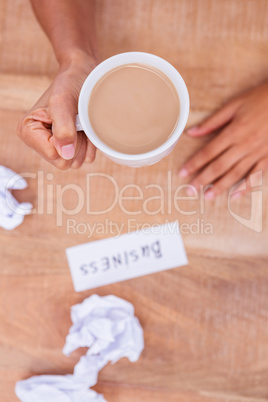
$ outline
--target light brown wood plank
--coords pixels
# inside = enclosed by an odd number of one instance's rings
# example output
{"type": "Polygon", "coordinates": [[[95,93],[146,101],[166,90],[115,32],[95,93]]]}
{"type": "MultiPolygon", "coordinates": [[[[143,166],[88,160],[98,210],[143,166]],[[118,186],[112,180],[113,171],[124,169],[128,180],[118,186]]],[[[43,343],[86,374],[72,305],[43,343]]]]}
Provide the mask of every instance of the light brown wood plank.
{"type": "MultiPolygon", "coordinates": [[[[100,375],[101,381],[117,384],[127,384],[156,388],[164,386],[173,392],[198,391],[205,391],[260,398],[266,396],[267,360],[267,350],[264,346],[268,337],[267,306],[267,295],[268,275],[265,261],[223,259],[219,261],[195,254],[189,255],[190,265],[185,267],[97,289],[99,295],[113,294],[126,299],[134,304],[136,313],[140,320],[145,332],[145,349],[138,363],[132,364],[125,359],[121,360],[114,366],[105,366],[100,375]]],[[[57,274],[53,268],[51,274],[22,276],[2,275],[0,288],[1,322],[1,344],[0,351],[6,370],[17,372],[17,379],[31,375],[46,373],[70,373],[80,354],[75,352],[70,358],[64,357],[61,352],[70,324],[69,312],[71,305],[81,301],[95,291],[88,291],[76,294],[73,290],[67,263],[65,273],[57,274]]]]}
{"type": "Polygon", "coordinates": [[[39,98],[45,91],[51,83],[51,79],[47,76],[42,75],[26,74],[7,74],[2,73],[0,76],[0,94],[1,104],[0,109],[7,112],[10,111],[23,111],[25,112],[32,108],[32,107],[39,98]]]}
{"type": "MultiPolygon", "coordinates": [[[[37,210],[35,214],[26,218],[24,224],[16,229],[15,233],[0,230],[0,236],[13,250],[12,268],[16,272],[19,261],[16,255],[21,253],[21,248],[25,247],[29,250],[51,243],[52,247],[56,248],[58,236],[62,239],[62,245],[68,246],[115,235],[142,228],[149,224],[171,222],[178,220],[182,228],[182,232],[187,249],[205,249],[212,253],[239,255],[260,255],[267,256],[267,236],[268,232],[267,209],[263,207],[262,216],[263,228],[260,234],[244,226],[231,215],[227,203],[227,193],[219,197],[213,202],[205,202],[201,195],[197,200],[174,200],[175,191],[179,197],[185,196],[185,190],[179,190],[186,182],[178,177],[178,169],[186,158],[201,144],[200,140],[191,139],[184,135],[170,155],[155,166],[144,167],[137,170],[117,165],[99,153],[93,165],[86,165],[79,170],[59,171],[43,160],[17,138],[15,134],[17,122],[22,113],[0,110],[0,117],[2,122],[0,142],[6,147],[1,163],[33,179],[29,179],[29,190],[15,192],[18,198],[32,202],[37,210]],[[78,213],[67,212],[77,207],[77,187],[72,191],[64,191],[64,187],[72,183],[79,187],[84,205],[78,213]],[[122,196],[136,196],[138,191],[133,188],[124,193],[124,187],[138,185],[143,194],[143,200],[122,201],[122,196]],[[110,212],[101,212],[114,205],[116,188],[120,194],[118,202],[110,212]],[[66,209],[66,213],[59,212],[61,203],[66,209]],[[157,200],[149,201],[153,196],[161,197],[157,200]],[[154,189],[147,189],[150,184],[156,185],[154,189]],[[20,240],[20,235],[24,236],[24,244],[20,240]],[[31,240],[34,235],[36,246],[31,240]],[[93,172],[98,177],[90,177],[93,172]],[[104,174],[109,177],[100,176],[104,174]]],[[[251,217],[251,194],[246,197],[232,202],[230,208],[240,216],[251,217]]],[[[266,183],[268,175],[263,176],[263,205],[266,205],[268,194],[266,183]]],[[[51,258],[63,259],[56,256],[61,250],[55,251],[51,258]]],[[[193,113],[192,120],[197,119],[193,113]]],[[[45,260],[49,261],[50,257],[46,256],[45,260]]],[[[3,259],[7,258],[4,252],[3,259]]]]}
{"type": "Polygon", "coordinates": [[[223,395],[215,393],[201,392],[199,393],[191,392],[171,391],[167,389],[150,389],[143,387],[138,387],[122,386],[118,387],[113,384],[105,383],[100,383],[95,389],[106,397],[109,402],[135,402],[138,400],[161,402],[167,401],[170,402],[263,402],[268,400],[266,399],[260,399],[243,397],[228,395],[223,395]]]}
{"type": "MultiPolygon", "coordinates": [[[[267,39],[267,6],[267,0],[234,0],[217,1],[207,0],[198,1],[192,0],[137,0],[130,2],[123,0],[97,0],[96,5],[96,15],[99,47],[102,59],[121,52],[135,50],[146,51],[160,55],[175,65],[182,73],[189,87],[193,109],[213,109],[234,94],[267,78],[268,61],[266,56],[268,48],[267,39]],[[206,88],[211,89],[208,97],[206,88]]],[[[0,49],[1,72],[45,74],[54,74],[58,68],[48,40],[36,22],[29,4],[23,0],[2,0],[1,7],[2,19],[0,49]]]]}
{"type": "MultiPolygon", "coordinates": [[[[39,212],[25,218],[23,225],[10,232],[0,230],[0,402],[15,402],[14,387],[16,381],[37,374],[60,374],[71,373],[82,352],[78,350],[67,359],[61,351],[70,326],[70,307],[94,293],[102,295],[113,294],[131,301],[144,329],[145,349],[139,361],[133,364],[124,359],[103,369],[96,390],[103,393],[109,402],[133,402],[139,400],[159,402],[260,402],[268,400],[268,317],[267,200],[268,196],[267,175],[263,177],[263,231],[257,233],[241,224],[229,213],[226,193],[212,203],[203,204],[202,199],[174,201],[174,195],[185,182],[177,176],[178,168],[205,140],[194,140],[183,135],[172,154],[156,165],[139,169],[132,169],[116,165],[99,153],[94,164],[75,171],[57,171],[21,142],[15,135],[18,120],[34,103],[48,86],[57,66],[50,44],[35,20],[28,2],[3,0],[0,4],[0,163],[28,176],[29,189],[15,192],[17,199],[32,202],[39,212]],[[80,293],[74,292],[65,254],[66,247],[118,234],[117,230],[135,230],[146,224],[162,223],[179,220],[189,259],[188,266],[80,293]],[[106,174],[115,181],[120,192],[126,185],[138,184],[144,195],[143,200],[117,203],[110,212],[94,215],[92,211],[105,209],[114,202],[114,189],[108,178],[91,179],[90,188],[87,181],[89,173],[106,174]],[[71,210],[77,203],[75,192],[60,193],[70,182],[80,187],[90,210],[84,205],[78,214],[61,214],[57,207],[62,201],[65,208],[71,210]],[[149,199],[163,191],[163,202],[149,199]],[[87,223],[92,233],[81,233],[87,223]],[[154,183],[160,190],[147,188],[154,183]],[[74,226],[70,228],[70,219],[74,219],[74,226]]],[[[123,51],[140,50],[155,53],[167,59],[181,72],[189,88],[192,108],[188,125],[199,121],[233,95],[267,78],[268,58],[267,0],[223,1],[201,0],[137,0],[129,2],[122,0],[98,0],[96,4],[98,36],[102,59],[123,51]]],[[[251,217],[251,194],[231,206],[239,216],[251,217]]],[[[124,195],[137,195],[134,188],[124,195]]]]}

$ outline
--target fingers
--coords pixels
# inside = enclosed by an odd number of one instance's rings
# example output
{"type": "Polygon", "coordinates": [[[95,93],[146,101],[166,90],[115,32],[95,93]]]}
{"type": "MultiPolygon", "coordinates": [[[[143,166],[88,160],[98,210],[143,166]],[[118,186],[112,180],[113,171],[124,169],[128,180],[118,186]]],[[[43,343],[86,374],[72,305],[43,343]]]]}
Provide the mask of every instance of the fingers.
{"type": "Polygon", "coordinates": [[[225,174],[236,164],[250,152],[246,147],[233,146],[227,150],[217,158],[210,163],[199,173],[197,175],[190,183],[190,184],[198,189],[202,186],[204,187],[212,183],[213,183],[225,174]]]}
{"type": "Polygon", "coordinates": [[[233,185],[235,183],[242,179],[247,173],[249,170],[249,164],[251,161],[250,155],[242,160],[237,164],[226,174],[221,178],[213,184],[213,188],[209,190],[205,194],[205,199],[210,200],[214,199],[216,196],[220,194],[227,189],[230,189],[233,185]]]}
{"type": "Polygon", "coordinates": [[[58,154],[54,146],[50,141],[52,136],[51,132],[48,127],[51,126],[51,120],[48,116],[47,111],[44,107],[32,112],[24,118],[19,125],[17,132],[19,137],[30,147],[40,154],[45,158],[52,161],[58,159],[58,154]]]}
{"type": "Polygon", "coordinates": [[[261,186],[263,178],[262,177],[263,173],[268,169],[268,157],[264,157],[256,163],[254,167],[249,172],[244,179],[239,182],[234,186],[233,186],[232,190],[231,199],[235,199],[239,198],[249,192],[256,187],[261,186]]]}
{"type": "Polygon", "coordinates": [[[96,152],[96,148],[88,138],[87,141],[87,149],[85,159],[85,163],[91,163],[95,160],[96,152]]]}
{"type": "MultiPolygon", "coordinates": [[[[87,139],[83,132],[79,132],[78,135],[78,137],[79,148],[72,162],[71,167],[71,168],[76,169],[80,168],[84,162],[85,160],[87,149],[87,139]]],[[[77,149],[78,147],[78,146],[76,147],[77,149]]]]}
{"type": "Polygon", "coordinates": [[[78,102],[78,97],[85,73],[84,68],[81,75],[80,70],[75,67],[65,71],[60,71],[50,86],[20,123],[18,129],[18,134],[23,140],[28,145],[55,166],[61,169],[76,168],[80,167],[86,159],[90,162],[94,161],[96,149],[87,139],[83,132],[77,133],[75,124],[78,102]]]}
{"type": "MultiPolygon", "coordinates": [[[[260,156],[259,152],[256,152],[247,156],[240,161],[234,166],[225,174],[219,179],[213,183],[213,188],[209,190],[205,194],[205,199],[211,200],[226,190],[231,190],[234,184],[242,180],[243,178],[248,177],[254,172],[256,172],[261,169],[262,165],[264,170],[267,166],[265,168],[264,162],[259,161],[260,156]]],[[[236,199],[243,194],[247,188],[251,188],[249,184],[247,187],[245,182],[241,182],[240,185],[242,185],[239,191],[235,189],[235,193],[240,193],[235,196],[236,199]]]]}
{"type": "Polygon", "coordinates": [[[53,133],[53,142],[56,149],[58,153],[62,158],[66,160],[70,160],[74,158],[76,152],[77,134],[75,123],[75,117],[77,112],[77,108],[75,103],[72,98],[68,98],[67,96],[59,95],[52,95],[49,101],[49,106],[48,110],[52,121],[53,133]]]}
{"type": "Polygon", "coordinates": [[[179,173],[180,177],[186,177],[190,175],[194,174],[205,166],[232,145],[232,138],[231,133],[236,129],[236,125],[233,123],[228,126],[215,138],[202,148],[195,154],[184,164],[179,173]]]}
{"type": "Polygon", "coordinates": [[[190,128],[185,132],[191,136],[203,136],[208,134],[218,129],[229,122],[233,118],[238,107],[240,103],[240,99],[236,98],[228,103],[216,112],[210,116],[198,125],[190,128]]]}
{"type": "Polygon", "coordinates": [[[26,144],[37,152],[50,163],[62,170],[68,169],[69,167],[78,168],[83,164],[87,150],[87,139],[83,132],[77,133],[75,153],[73,159],[66,160],[59,156],[54,144],[54,137],[51,132],[51,125],[52,121],[48,116],[48,112],[46,108],[41,108],[33,111],[22,120],[18,127],[18,135],[26,144]]]}
{"type": "Polygon", "coordinates": [[[259,86],[241,95],[230,102],[225,106],[196,127],[191,128],[188,132],[191,136],[202,136],[210,133],[215,130],[220,129],[220,132],[206,145],[185,163],[180,172],[180,177],[186,177],[190,175],[195,175],[191,184],[199,189],[200,185],[204,187],[213,184],[213,188],[205,193],[205,199],[213,199],[219,194],[232,186],[240,180],[243,179],[233,192],[233,196],[237,198],[253,186],[252,181],[259,169],[263,170],[268,169],[268,159],[267,136],[268,125],[265,110],[267,110],[268,100],[268,86],[259,86]]]}
{"type": "Polygon", "coordinates": [[[34,116],[32,115],[25,117],[19,126],[18,131],[19,136],[27,145],[33,149],[38,153],[46,160],[58,168],[64,170],[69,168],[72,161],[68,161],[63,159],[59,156],[57,151],[52,141],[51,142],[52,136],[51,131],[48,129],[49,123],[40,120],[36,120],[37,116],[34,112],[34,116]]]}

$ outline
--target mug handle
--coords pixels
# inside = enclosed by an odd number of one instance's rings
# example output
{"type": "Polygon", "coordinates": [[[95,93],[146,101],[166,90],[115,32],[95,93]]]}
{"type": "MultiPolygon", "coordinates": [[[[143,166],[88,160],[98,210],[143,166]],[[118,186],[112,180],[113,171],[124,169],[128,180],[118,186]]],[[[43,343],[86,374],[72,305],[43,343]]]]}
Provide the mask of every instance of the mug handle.
{"type": "Polygon", "coordinates": [[[80,121],[79,115],[77,113],[75,121],[76,130],[79,131],[84,131],[80,121]]]}

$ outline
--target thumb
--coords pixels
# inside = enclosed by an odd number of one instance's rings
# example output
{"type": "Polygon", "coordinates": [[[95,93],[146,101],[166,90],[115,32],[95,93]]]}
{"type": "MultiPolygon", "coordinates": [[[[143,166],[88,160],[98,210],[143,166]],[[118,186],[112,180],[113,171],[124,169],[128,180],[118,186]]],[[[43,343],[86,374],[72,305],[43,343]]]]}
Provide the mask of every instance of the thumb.
{"type": "Polygon", "coordinates": [[[234,99],[210,116],[198,125],[190,128],[186,131],[188,135],[195,137],[203,136],[209,134],[214,131],[218,129],[229,122],[233,118],[238,107],[240,103],[239,99],[234,99]]]}
{"type": "Polygon", "coordinates": [[[54,96],[50,98],[49,107],[49,112],[52,122],[52,128],[53,138],[51,139],[58,153],[63,159],[67,160],[74,159],[77,140],[77,132],[75,124],[75,119],[77,111],[77,106],[73,99],[69,99],[65,96],[54,96]]]}

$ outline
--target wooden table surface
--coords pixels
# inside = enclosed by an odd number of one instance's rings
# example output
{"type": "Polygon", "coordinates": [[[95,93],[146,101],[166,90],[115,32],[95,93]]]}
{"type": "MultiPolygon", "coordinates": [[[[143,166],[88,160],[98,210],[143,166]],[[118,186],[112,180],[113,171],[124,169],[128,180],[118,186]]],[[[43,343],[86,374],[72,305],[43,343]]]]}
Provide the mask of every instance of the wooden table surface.
{"type": "MultiPolygon", "coordinates": [[[[115,294],[133,303],[145,333],[145,348],[138,363],[131,363],[126,359],[105,367],[100,374],[96,388],[110,402],[135,402],[141,400],[159,402],[253,402],[268,401],[268,321],[267,174],[263,178],[263,186],[254,189],[262,192],[263,208],[249,193],[245,198],[231,202],[231,208],[236,217],[229,212],[226,193],[212,202],[181,200],[175,205],[173,198],[176,191],[185,182],[177,176],[179,166],[203,143],[183,135],[172,154],[156,165],[137,169],[116,165],[99,153],[95,163],[78,170],[58,171],[22,143],[15,134],[18,119],[38,98],[50,83],[57,66],[49,43],[35,20],[29,5],[25,0],[2,0],[0,4],[0,122],[0,163],[28,176],[29,188],[15,193],[18,199],[32,202],[38,213],[27,217],[22,225],[10,232],[0,228],[0,402],[17,402],[14,392],[15,381],[37,374],[63,374],[71,372],[80,355],[78,350],[68,358],[61,353],[70,325],[70,307],[94,293],[101,295],[115,294]],[[189,261],[188,266],[80,293],[74,292],[65,253],[67,247],[115,235],[121,224],[123,232],[138,229],[139,225],[170,222],[179,221],[189,261]],[[136,184],[143,193],[143,199],[116,203],[109,212],[103,213],[114,201],[112,178],[125,196],[137,196],[137,188],[124,186],[136,184]],[[75,208],[77,201],[75,192],[67,189],[69,184],[77,184],[85,197],[85,204],[78,214],[61,213],[61,199],[66,211],[75,208]],[[262,224],[262,231],[258,232],[242,224],[238,216],[262,224]],[[157,185],[164,197],[162,201],[149,199],[160,194],[151,184],[157,185]],[[93,233],[82,233],[86,223],[93,233]]],[[[132,0],[98,0],[96,13],[100,51],[103,59],[119,52],[137,50],[158,54],[172,63],[184,77],[190,92],[191,104],[190,124],[200,121],[233,95],[267,78],[268,64],[268,2],[264,0],[132,0]]]]}

